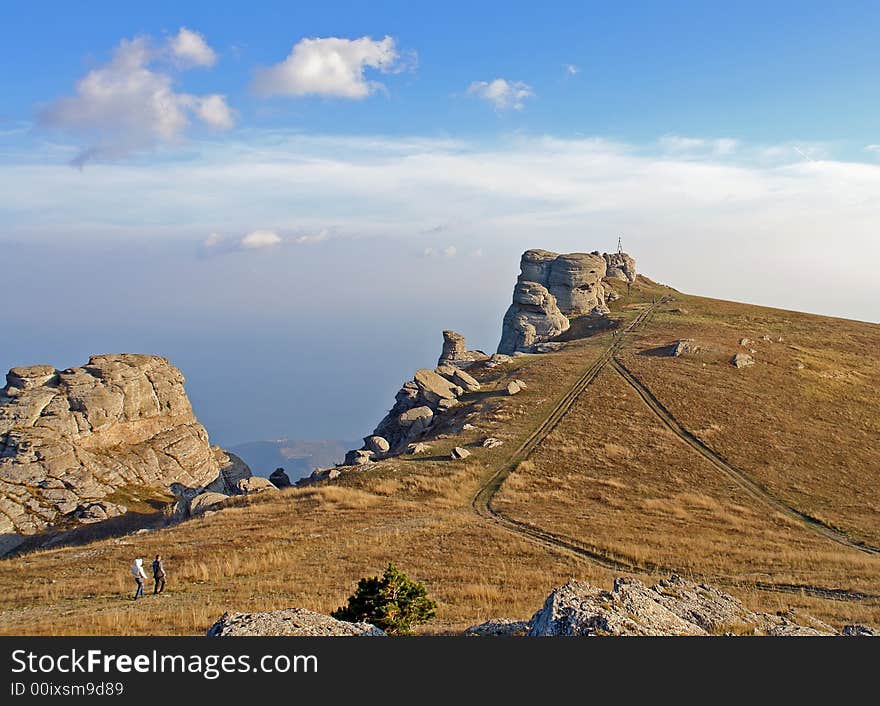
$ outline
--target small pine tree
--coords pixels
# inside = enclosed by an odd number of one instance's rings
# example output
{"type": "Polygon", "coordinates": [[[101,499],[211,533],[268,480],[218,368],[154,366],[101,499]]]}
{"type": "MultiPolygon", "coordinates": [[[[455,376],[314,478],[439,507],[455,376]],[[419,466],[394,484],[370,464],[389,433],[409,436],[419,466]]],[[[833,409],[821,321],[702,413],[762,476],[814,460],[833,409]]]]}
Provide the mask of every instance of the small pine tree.
{"type": "Polygon", "coordinates": [[[435,617],[436,602],[428,597],[426,589],[422,583],[411,580],[392,563],[389,563],[383,575],[360,579],[354,594],[348,598],[347,606],[342,606],[331,614],[334,618],[350,622],[367,622],[383,630],[390,635],[410,635],[415,625],[427,622],[435,617]]]}

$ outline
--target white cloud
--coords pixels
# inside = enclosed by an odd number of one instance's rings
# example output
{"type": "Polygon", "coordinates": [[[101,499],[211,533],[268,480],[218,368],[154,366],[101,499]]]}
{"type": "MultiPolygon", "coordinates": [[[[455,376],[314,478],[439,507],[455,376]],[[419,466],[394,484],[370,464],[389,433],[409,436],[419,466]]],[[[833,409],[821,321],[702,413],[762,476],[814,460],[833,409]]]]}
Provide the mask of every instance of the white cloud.
{"type": "Polygon", "coordinates": [[[221,94],[195,95],[176,91],[170,74],[154,67],[164,53],[153,48],[146,36],[120,42],[110,62],[89,72],[77,82],[74,95],[60,98],[46,108],[39,118],[44,127],[58,128],[87,138],[93,142],[71,159],[74,165],[81,166],[92,158],[118,159],[137,151],[177,142],[189,127],[193,116],[212,128],[227,129],[234,124],[233,113],[221,94]]]}
{"type": "Polygon", "coordinates": [[[180,66],[209,67],[214,65],[217,60],[216,53],[207,43],[203,35],[185,27],[181,27],[177,35],[168,40],[169,50],[180,66]]]}
{"type": "Polygon", "coordinates": [[[193,108],[200,119],[208,125],[215,128],[223,130],[231,129],[234,125],[234,113],[226,101],[224,96],[217,94],[202,96],[194,96],[188,105],[193,108]]]}
{"type": "Polygon", "coordinates": [[[453,245],[446,247],[442,252],[445,257],[455,257],[457,253],[457,248],[453,245]]]}
{"type": "Polygon", "coordinates": [[[563,67],[567,75],[572,76],[580,73],[580,68],[573,64],[567,64],[563,67]]]}
{"type": "Polygon", "coordinates": [[[880,144],[870,144],[865,147],[865,150],[876,155],[880,158],[880,144]]]}
{"type": "Polygon", "coordinates": [[[502,78],[497,78],[491,82],[477,81],[471,83],[467,90],[468,94],[475,95],[490,102],[500,111],[509,109],[520,110],[524,107],[524,101],[534,96],[531,86],[521,81],[508,81],[502,78]]]}
{"type": "Polygon", "coordinates": [[[364,71],[369,68],[385,73],[397,72],[407,68],[407,63],[398,50],[394,39],[389,36],[377,41],[366,36],[356,39],[331,37],[323,38],[304,38],[294,45],[289,55],[281,62],[270,67],[258,69],[253,82],[253,89],[261,96],[277,95],[294,96],[315,95],[353,99],[361,99],[384,88],[383,84],[366,79],[364,71]]]}
{"type": "Polygon", "coordinates": [[[276,247],[282,243],[282,239],[276,232],[267,230],[255,230],[245,235],[240,242],[240,247],[245,250],[263,249],[276,247]]]}

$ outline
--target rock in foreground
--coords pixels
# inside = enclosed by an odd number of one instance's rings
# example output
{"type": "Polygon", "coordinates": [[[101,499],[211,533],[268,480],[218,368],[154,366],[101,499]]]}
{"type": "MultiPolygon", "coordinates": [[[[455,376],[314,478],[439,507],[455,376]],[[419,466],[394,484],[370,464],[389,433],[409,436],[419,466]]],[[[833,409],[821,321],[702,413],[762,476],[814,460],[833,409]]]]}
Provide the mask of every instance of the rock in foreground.
{"type": "Polygon", "coordinates": [[[635,579],[618,578],[610,592],[586,583],[572,580],[552,592],[530,622],[529,636],[670,636],[740,634],[780,636],[813,636],[834,635],[834,629],[811,618],[809,626],[796,622],[789,616],[754,613],[746,609],[738,599],[711,586],[692,583],[674,575],[649,587],[635,579]]]}
{"type": "Polygon", "coordinates": [[[248,613],[226,613],[208,629],[206,636],[211,637],[256,636],[345,636],[382,637],[387,636],[385,632],[368,623],[351,623],[338,620],[327,615],[300,608],[248,613]]]}

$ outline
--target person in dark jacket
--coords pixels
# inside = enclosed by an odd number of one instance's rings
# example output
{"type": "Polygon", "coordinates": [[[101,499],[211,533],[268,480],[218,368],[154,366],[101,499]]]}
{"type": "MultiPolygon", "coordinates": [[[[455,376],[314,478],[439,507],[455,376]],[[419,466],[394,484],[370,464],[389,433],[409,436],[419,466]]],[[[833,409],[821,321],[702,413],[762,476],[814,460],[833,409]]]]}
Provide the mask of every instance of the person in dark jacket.
{"type": "Polygon", "coordinates": [[[152,564],[152,568],[154,581],[154,595],[164,591],[166,580],[166,575],[162,561],[161,556],[157,554],[152,564]]]}

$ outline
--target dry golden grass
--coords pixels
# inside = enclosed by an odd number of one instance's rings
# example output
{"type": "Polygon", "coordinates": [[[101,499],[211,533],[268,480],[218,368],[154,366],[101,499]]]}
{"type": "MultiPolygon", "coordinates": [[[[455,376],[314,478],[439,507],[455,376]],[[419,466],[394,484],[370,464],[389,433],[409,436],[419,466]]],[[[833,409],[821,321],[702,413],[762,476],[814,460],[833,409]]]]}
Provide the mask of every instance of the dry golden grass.
{"type": "MultiPolygon", "coordinates": [[[[477,516],[469,504],[478,487],[515,449],[611,340],[609,331],[572,341],[559,354],[519,357],[511,365],[480,373],[485,388],[449,414],[425,457],[404,457],[344,476],[338,483],[239,499],[220,512],[153,532],[32,553],[0,561],[0,632],[10,634],[200,634],[225,611],[302,607],[328,612],[344,602],[360,576],[376,574],[390,560],[424,583],[439,602],[438,617],[424,632],[454,632],[491,617],[528,618],[552,588],[573,576],[608,587],[614,575],[565,551],[539,545],[477,516]],[[161,551],[170,575],[166,594],[133,603],[129,566],[134,556],[150,557],[161,551]],[[513,376],[526,380],[529,389],[512,398],[500,392],[513,376]],[[451,446],[467,445],[473,454],[466,462],[447,461],[451,446]],[[505,446],[489,450],[478,445],[488,434],[504,440],[505,446]],[[479,429],[461,432],[466,421],[479,429]]],[[[611,552],[636,564],[658,564],[722,583],[753,608],[769,611],[797,608],[838,625],[853,621],[880,624],[880,606],[761,591],[748,584],[757,581],[826,585],[880,593],[879,560],[825,541],[738,490],[666,431],[612,369],[606,369],[549,437],[506,481],[495,503],[512,516],[611,552]]],[[[626,353],[626,362],[685,424],[728,458],[797,506],[865,538],[878,538],[877,387],[877,327],[680,296],[675,305],[689,312],[660,314],[630,346],[634,353],[686,336],[718,349],[692,359],[657,358],[626,353]],[[757,366],[737,372],[725,362],[742,336],[757,339],[765,330],[787,343],[761,345],[757,366]],[[795,359],[804,361],[804,371],[794,371],[795,359]]],[[[618,316],[631,319],[643,303],[670,290],[641,282],[630,300],[619,301],[618,316]]]]}

